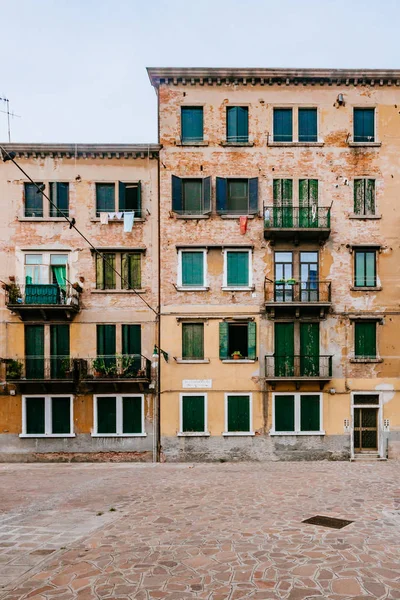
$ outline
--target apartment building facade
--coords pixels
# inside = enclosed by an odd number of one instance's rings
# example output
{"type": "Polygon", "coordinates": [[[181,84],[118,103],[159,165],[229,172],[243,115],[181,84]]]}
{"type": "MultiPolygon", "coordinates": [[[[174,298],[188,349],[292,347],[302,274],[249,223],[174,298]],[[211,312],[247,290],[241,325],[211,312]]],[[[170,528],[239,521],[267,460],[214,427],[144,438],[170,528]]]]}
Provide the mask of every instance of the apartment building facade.
{"type": "Polygon", "coordinates": [[[10,161],[0,163],[0,191],[3,209],[0,230],[1,257],[0,266],[2,287],[0,336],[2,379],[0,390],[0,457],[5,460],[119,460],[123,454],[124,460],[153,460],[156,455],[154,409],[155,380],[152,358],[156,337],[155,313],[146,306],[157,306],[157,219],[158,203],[157,170],[158,145],[80,145],[14,144],[6,149],[16,153],[15,159],[28,177],[10,161]],[[66,222],[65,216],[71,220],[87,240],[66,222]],[[29,178],[39,185],[42,194],[29,178]]]}
{"type": "Polygon", "coordinates": [[[1,460],[258,460],[345,459],[358,457],[395,458],[400,457],[399,330],[399,262],[397,190],[400,174],[397,158],[400,141],[400,72],[244,69],[152,69],[147,70],[158,97],[158,145],[5,145],[17,154],[15,159],[52,200],[50,205],[11,161],[0,163],[0,194],[5,200],[0,232],[0,277],[4,290],[0,306],[0,355],[3,361],[0,391],[1,460]],[[65,211],[94,248],[61,218],[58,211],[65,211]]]}
{"type": "Polygon", "coordinates": [[[172,358],[161,368],[161,445],[165,460],[242,460],[339,459],[367,455],[382,458],[399,455],[400,429],[398,310],[399,286],[397,180],[400,175],[396,159],[399,145],[399,73],[309,70],[219,69],[149,69],[149,76],[158,96],[160,157],[161,291],[161,344],[172,358]]]}

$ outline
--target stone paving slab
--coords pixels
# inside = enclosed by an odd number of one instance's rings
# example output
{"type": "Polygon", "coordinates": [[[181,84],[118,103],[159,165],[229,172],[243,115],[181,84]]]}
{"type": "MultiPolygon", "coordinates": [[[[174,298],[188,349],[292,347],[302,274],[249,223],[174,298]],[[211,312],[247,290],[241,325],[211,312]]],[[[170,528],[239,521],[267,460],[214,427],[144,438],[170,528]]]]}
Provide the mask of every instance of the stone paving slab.
{"type": "Polygon", "coordinates": [[[0,469],[0,599],[141,599],[179,599],[238,600],[243,598],[301,600],[309,598],[337,600],[400,599],[400,463],[304,463],[185,464],[3,465],[0,469]],[[301,523],[316,514],[355,521],[343,529],[337,530],[301,523]]]}

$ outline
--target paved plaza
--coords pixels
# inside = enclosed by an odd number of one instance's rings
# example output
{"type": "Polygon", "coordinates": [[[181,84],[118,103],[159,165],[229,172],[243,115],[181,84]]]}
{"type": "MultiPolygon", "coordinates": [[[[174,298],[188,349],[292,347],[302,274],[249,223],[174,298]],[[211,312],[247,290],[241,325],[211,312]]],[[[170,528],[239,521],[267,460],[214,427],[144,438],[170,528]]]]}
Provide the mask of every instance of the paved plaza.
{"type": "Polygon", "coordinates": [[[359,463],[286,463],[160,464],[0,464],[0,600],[35,599],[81,600],[113,598],[238,600],[242,598],[303,600],[308,598],[351,599],[383,598],[400,599],[400,462],[359,463]],[[354,522],[340,530],[301,523],[315,514],[346,519],[354,522]]]}

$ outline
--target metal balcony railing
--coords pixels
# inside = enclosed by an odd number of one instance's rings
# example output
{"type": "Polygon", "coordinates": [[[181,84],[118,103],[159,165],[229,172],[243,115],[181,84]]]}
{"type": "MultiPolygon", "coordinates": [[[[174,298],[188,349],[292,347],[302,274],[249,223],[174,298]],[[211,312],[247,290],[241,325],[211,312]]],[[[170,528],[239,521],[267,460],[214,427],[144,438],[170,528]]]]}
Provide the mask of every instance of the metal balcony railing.
{"type": "Polygon", "coordinates": [[[5,289],[6,293],[6,304],[14,306],[19,305],[51,305],[70,306],[79,308],[79,292],[71,286],[62,287],[57,284],[26,284],[24,287],[16,284],[7,284],[5,289]]]}
{"type": "Polygon", "coordinates": [[[297,281],[289,279],[290,280],[277,280],[273,282],[265,280],[265,303],[307,304],[314,303],[322,303],[326,304],[331,303],[331,282],[325,281],[297,281]]]}
{"type": "Polygon", "coordinates": [[[272,355],[265,357],[266,379],[302,379],[313,378],[328,379],[332,377],[332,355],[272,355]]]}
{"type": "Polygon", "coordinates": [[[150,380],[151,362],[148,358],[140,354],[123,354],[121,355],[105,355],[86,359],[87,371],[84,378],[89,378],[113,380],[128,379],[145,379],[150,380]]]}
{"type": "Polygon", "coordinates": [[[55,356],[49,357],[31,356],[27,356],[22,359],[5,359],[5,376],[7,381],[16,380],[72,380],[74,377],[74,360],[68,356],[55,356]]]}
{"type": "Polygon", "coordinates": [[[330,229],[330,219],[331,207],[311,207],[275,206],[264,206],[264,229],[330,229]]]}

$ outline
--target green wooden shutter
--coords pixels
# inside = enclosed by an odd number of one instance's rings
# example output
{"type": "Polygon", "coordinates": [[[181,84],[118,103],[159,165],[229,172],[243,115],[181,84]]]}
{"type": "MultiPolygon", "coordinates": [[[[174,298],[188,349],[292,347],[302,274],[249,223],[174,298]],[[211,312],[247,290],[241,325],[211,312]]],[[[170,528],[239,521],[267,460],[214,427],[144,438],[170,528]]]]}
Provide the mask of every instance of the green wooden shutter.
{"type": "Polygon", "coordinates": [[[291,179],[283,179],[282,182],[282,206],[283,204],[282,213],[283,227],[287,227],[289,228],[293,227],[293,183],[291,179]]]}
{"type": "Polygon", "coordinates": [[[67,370],[70,370],[70,362],[69,358],[70,354],[70,329],[68,324],[60,324],[58,325],[50,325],[50,344],[51,366],[51,378],[56,379],[65,378],[65,374],[67,370]]]}
{"type": "Polygon", "coordinates": [[[61,210],[63,214],[68,216],[69,210],[69,183],[65,182],[51,182],[50,185],[50,199],[51,201],[49,209],[49,213],[51,217],[58,217],[62,216],[61,210]]]}
{"type": "Polygon", "coordinates": [[[97,325],[97,356],[111,355],[115,355],[116,351],[116,329],[115,325],[97,325]]]}
{"type": "Polygon", "coordinates": [[[96,215],[99,216],[101,212],[115,212],[115,184],[111,183],[96,183],[96,215]]]}
{"type": "Polygon", "coordinates": [[[25,325],[25,346],[26,368],[26,379],[44,379],[45,374],[44,371],[44,325],[25,325]]]}
{"type": "Polygon", "coordinates": [[[275,359],[275,376],[282,377],[290,377],[294,376],[294,323],[275,323],[275,351],[274,355],[275,359]]]}
{"type": "Polygon", "coordinates": [[[228,341],[229,327],[227,322],[219,322],[219,355],[220,359],[228,359],[228,341]]]}
{"type": "Polygon", "coordinates": [[[238,130],[237,111],[238,107],[227,107],[226,111],[227,111],[226,117],[227,131],[226,133],[228,142],[238,142],[238,130]]]}
{"type": "Polygon", "coordinates": [[[71,420],[70,409],[70,397],[51,397],[51,406],[52,434],[71,434],[71,425],[70,418],[71,420]]]}
{"type": "Polygon", "coordinates": [[[227,399],[228,420],[227,418],[228,426],[228,432],[250,432],[250,400],[249,396],[238,396],[230,395],[227,399]]]}
{"type": "Polygon", "coordinates": [[[248,182],[249,204],[249,214],[256,214],[258,211],[258,178],[250,178],[248,182]]]}
{"type": "Polygon", "coordinates": [[[309,219],[310,215],[309,194],[309,179],[299,179],[299,223],[300,227],[308,227],[309,219]]]}
{"type": "Polygon", "coordinates": [[[115,253],[106,253],[104,256],[104,289],[116,289],[116,282],[115,261],[116,257],[115,253]]]}
{"type": "Polygon", "coordinates": [[[373,142],[375,139],[375,122],[375,110],[372,108],[365,109],[363,108],[354,108],[354,142],[373,142]]]}
{"type": "Polygon", "coordinates": [[[141,254],[139,253],[130,254],[124,253],[122,256],[122,272],[123,278],[122,285],[123,289],[141,289],[141,254]]]}
{"type": "Polygon", "coordinates": [[[228,190],[227,179],[220,177],[216,177],[216,207],[217,213],[223,213],[227,211],[228,197],[228,190]]]}
{"type": "Polygon", "coordinates": [[[116,397],[110,396],[112,397],[97,397],[97,433],[102,434],[116,434],[116,397]]]}
{"type": "Polygon", "coordinates": [[[233,252],[227,251],[227,286],[249,286],[249,256],[248,252],[233,252]]]}
{"type": "Polygon", "coordinates": [[[204,359],[204,323],[182,323],[182,358],[200,360],[204,359]]]}
{"type": "Polygon", "coordinates": [[[248,349],[247,358],[250,359],[255,360],[257,355],[256,352],[256,322],[252,321],[248,321],[248,349]]]}
{"type": "Polygon", "coordinates": [[[182,251],[181,255],[182,267],[182,286],[204,286],[204,257],[203,252],[186,252],[182,251]]]}
{"type": "Polygon", "coordinates": [[[98,254],[97,253],[95,257],[96,269],[96,289],[104,289],[104,262],[102,257],[98,254]]]}
{"type": "Polygon", "coordinates": [[[203,107],[181,107],[181,134],[182,142],[198,142],[203,141],[203,107]]]}
{"type": "Polygon", "coordinates": [[[182,396],[182,432],[205,432],[205,400],[204,396],[192,396],[182,396]]]}
{"type": "Polygon", "coordinates": [[[364,192],[365,194],[364,179],[354,179],[354,213],[358,215],[364,214],[364,192]]]}
{"type": "Polygon", "coordinates": [[[276,395],[274,399],[275,431],[280,432],[295,432],[295,399],[294,395],[276,395]]]}
{"type": "Polygon", "coordinates": [[[300,430],[304,432],[309,431],[320,431],[320,400],[319,396],[311,395],[301,395],[300,400],[300,430]]]}
{"type": "Polygon", "coordinates": [[[292,108],[284,109],[279,109],[275,108],[273,112],[273,128],[274,142],[292,142],[293,137],[292,128],[292,108]]]}
{"type": "Polygon", "coordinates": [[[365,215],[375,215],[375,180],[371,179],[367,179],[365,182],[365,215]]]}
{"type": "Polygon", "coordinates": [[[273,179],[273,202],[274,206],[273,211],[273,227],[282,227],[282,221],[283,223],[282,214],[282,179],[273,179]]]}
{"type": "Polygon", "coordinates": [[[45,434],[45,397],[28,397],[25,399],[26,419],[26,434],[45,434]]]}
{"type": "Polygon", "coordinates": [[[124,211],[126,207],[125,202],[126,201],[125,194],[125,183],[124,183],[120,181],[118,182],[119,196],[119,211],[124,211]]]}
{"type": "Polygon", "coordinates": [[[300,374],[303,376],[319,376],[319,323],[304,323],[300,323],[300,374]]]}
{"type": "Polygon", "coordinates": [[[207,177],[203,179],[202,192],[203,190],[203,213],[207,213],[211,212],[211,177],[207,177]]]}
{"type": "Polygon", "coordinates": [[[248,107],[237,107],[237,121],[238,141],[242,143],[248,143],[248,107]]]}
{"type": "Polygon", "coordinates": [[[141,324],[122,324],[122,353],[132,355],[136,354],[139,355],[141,354],[141,324]]]}
{"type": "Polygon", "coordinates": [[[142,399],[139,395],[135,397],[123,397],[122,400],[123,424],[123,433],[125,434],[129,433],[132,434],[136,434],[143,433],[142,428],[142,399]]]}
{"type": "Polygon", "coordinates": [[[377,353],[376,350],[376,322],[362,321],[355,323],[355,358],[376,358],[377,353]]]}
{"type": "Polygon", "coordinates": [[[299,108],[298,113],[298,118],[299,138],[299,142],[318,142],[317,131],[317,109],[313,108],[299,108]]]}
{"type": "Polygon", "coordinates": [[[178,213],[181,213],[183,209],[183,203],[182,182],[182,178],[172,175],[171,177],[172,197],[172,210],[178,213]]]}

